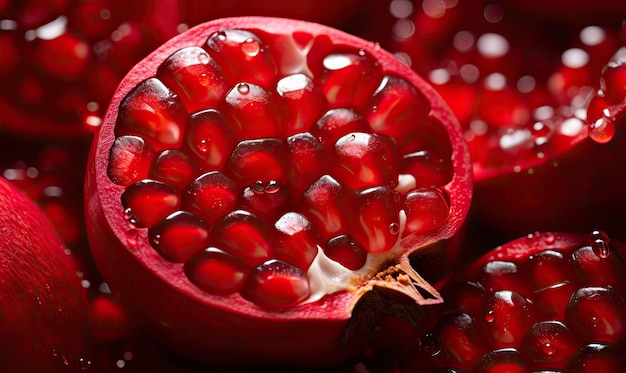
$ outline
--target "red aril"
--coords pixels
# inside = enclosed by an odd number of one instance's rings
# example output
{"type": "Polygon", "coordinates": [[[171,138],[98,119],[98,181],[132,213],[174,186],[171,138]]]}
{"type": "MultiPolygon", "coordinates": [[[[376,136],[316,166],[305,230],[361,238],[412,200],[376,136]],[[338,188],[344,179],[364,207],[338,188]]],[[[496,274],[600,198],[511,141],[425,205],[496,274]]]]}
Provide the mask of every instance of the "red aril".
{"type": "MultiPolygon", "coordinates": [[[[464,221],[470,204],[471,175],[467,150],[456,121],[434,90],[410,69],[375,44],[319,24],[275,18],[247,17],[222,19],[202,24],[170,40],[137,65],[120,84],[91,149],[85,195],[88,229],[96,262],[118,300],[147,330],[180,354],[214,364],[276,364],[288,366],[330,365],[346,359],[368,340],[367,333],[384,313],[389,291],[404,299],[397,308],[408,309],[441,301],[437,293],[411,266],[420,267],[420,248],[439,259],[464,221]],[[199,63],[215,61],[224,74],[215,77],[220,92],[218,102],[190,100],[213,84],[200,69],[187,69],[184,74],[172,74],[169,69],[198,64],[181,51],[193,47],[199,63]],[[177,152],[176,162],[189,157],[198,168],[184,167],[160,171],[158,180],[152,180],[158,151],[177,152]],[[179,183],[181,170],[193,170],[185,186],[179,183]],[[132,217],[135,210],[145,218],[132,217]]],[[[443,276],[435,268],[428,262],[434,279],[443,276]]]]}
{"type": "Polygon", "coordinates": [[[130,68],[156,46],[176,34],[180,16],[178,3],[171,1],[141,1],[130,4],[116,0],[67,0],[55,1],[49,4],[38,0],[16,1],[0,8],[0,47],[2,54],[0,65],[0,78],[3,83],[0,89],[0,131],[42,138],[67,138],[86,137],[100,124],[102,115],[118,83],[130,68]]]}
{"type": "Polygon", "coordinates": [[[624,344],[626,333],[626,284],[623,274],[626,269],[626,247],[598,230],[588,235],[564,233],[535,233],[499,246],[449,278],[440,291],[446,302],[428,309],[429,328],[421,337],[414,350],[408,354],[401,371],[412,372],[428,372],[448,369],[471,372],[583,371],[588,372],[591,367],[603,372],[621,372],[626,359],[624,344]],[[503,268],[505,263],[507,271],[491,271],[488,267],[498,266],[503,268]]]}
{"type": "Polygon", "coordinates": [[[71,252],[63,243],[42,211],[20,191],[4,178],[0,178],[0,225],[3,231],[3,238],[0,244],[0,277],[2,281],[0,319],[3,326],[3,338],[0,344],[3,357],[0,361],[0,370],[5,371],[43,371],[56,372],[88,370],[95,362],[86,289],[82,285],[80,275],[82,271],[71,252]]]}

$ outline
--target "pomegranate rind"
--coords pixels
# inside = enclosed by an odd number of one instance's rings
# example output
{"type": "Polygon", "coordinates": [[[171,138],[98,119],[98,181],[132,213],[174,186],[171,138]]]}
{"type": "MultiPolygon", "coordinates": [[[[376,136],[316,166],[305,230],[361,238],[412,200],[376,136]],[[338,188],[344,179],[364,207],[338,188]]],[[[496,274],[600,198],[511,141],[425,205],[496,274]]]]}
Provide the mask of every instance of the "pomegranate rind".
{"type": "Polygon", "coordinates": [[[69,253],[49,221],[39,207],[8,181],[0,177],[0,224],[4,236],[0,243],[0,278],[2,282],[0,293],[0,320],[3,336],[0,346],[3,356],[0,360],[0,371],[37,371],[56,372],[73,370],[78,371],[95,363],[92,348],[91,325],[87,292],[77,274],[80,269],[74,257],[69,253]]]}
{"type": "Polygon", "coordinates": [[[331,35],[334,45],[344,45],[367,51],[378,60],[385,71],[405,78],[429,98],[432,115],[444,124],[452,145],[452,163],[455,171],[451,181],[441,188],[452,196],[448,223],[431,232],[408,236],[401,241],[402,253],[397,262],[409,267],[409,254],[432,244],[445,242],[454,237],[467,216],[471,198],[472,176],[469,155],[459,124],[443,100],[428,84],[407,66],[398,62],[395,57],[375,44],[319,24],[268,17],[237,17],[212,21],[195,27],[172,39],[146,57],[124,78],[112,100],[92,145],[85,183],[85,203],[88,231],[96,263],[115,295],[148,330],[181,354],[215,364],[232,364],[236,362],[245,364],[268,363],[304,366],[329,365],[349,358],[365,340],[354,335],[343,345],[353,309],[361,296],[375,286],[385,286],[385,281],[365,278],[350,290],[333,293],[315,302],[302,303],[286,312],[273,312],[255,306],[237,294],[224,297],[207,294],[196,287],[185,277],[180,264],[165,262],[148,243],[147,231],[132,226],[124,216],[120,198],[124,188],[111,182],[106,173],[109,151],[115,138],[114,128],[120,103],[129,91],[141,81],[155,74],[158,65],[177,50],[192,45],[202,45],[211,33],[225,29],[247,29],[272,34],[308,33],[312,35],[331,35]]]}

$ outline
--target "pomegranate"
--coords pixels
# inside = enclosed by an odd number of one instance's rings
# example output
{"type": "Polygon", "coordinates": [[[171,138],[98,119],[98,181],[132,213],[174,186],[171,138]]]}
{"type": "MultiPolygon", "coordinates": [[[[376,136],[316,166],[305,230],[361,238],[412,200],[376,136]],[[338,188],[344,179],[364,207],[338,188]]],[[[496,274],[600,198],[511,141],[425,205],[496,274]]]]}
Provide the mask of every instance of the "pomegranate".
{"type": "Polygon", "coordinates": [[[603,231],[594,231],[588,235],[550,232],[531,234],[498,247],[450,278],[440,292],[447,302],[429,309],[431,325],[402,366],[401,372],[430,372],[436,369],[473,372],[527,372],[531,371],[604,372],[621,372],[626,363],[626,284],[624,277],[626,245],[611,239],[603,231]]]}
{"type": "Polygon", "coordinates": [[[0,298],[2,311],[0,317],[3,327],[3,337],[0,343],[3,357],[0,361],[0,370],[5,371],[22,371],[73,372],[90,368],[93,358],[91,330],[86,289],[81,286],[80,269],[70,251],[66,248],[41,210],[20,191],[5,179],[0,177],[0,225],[3,231],[3,238],[0,244],[1,257],[0,276],[3,284],[0,298]]]}
{"type": "Polygon", "coordinates": [[[557,24],[557,20],[545,22],[535,18],[532,28],[528,27],[529,17],[512,10],[512,2],[485,2],[477,7],[470,3],[451,1],[440,2],[414,1],[412,7],[406,6],[407,2],[395,0],[392,14],[395,18],[389,45],[416,70],[428,79],[450,106],[464,129],[472,157],[475,182],[473,210],[479,223],[509,239],[536,230],[590,230],[599,225],[613,236],[624,239],[624,201],[620,186],[625,181],[624,137],[620,130],[623,116],[620,106],[624,96],[620,91],[619,65],[623,65],[623,57],[615,53],[620,47],[618,23],[605,20],[596,24],[557,24]],[[613,91],[610,104],[596,100],[595,108],[588,108],[595,91],[604,91],[598,82],[602,79],[604,86],[613,91]],[[612,59],[611,65],[602,76],[603,67],[612,59]]]}
{"type": "Polygon", "coordinates": [[[429,268],[434,280],[446,270],[438,265],[466,217],[471,197],[471,167],[458,122],[436,92],[409,68],[375,44],[319,24],[277,18],[243,17],[220,19],[196,26],[164,44],[133,68],[117,89],[92,146],[85,184],[85,199],[88,231],[95,260],[115,296],[146,329],[179,354],[213,364],[312,366],[331,365],[348,358],[365,342],[390,303],[395,312],[440,302],[439,293],[412,267],[429,268]]]}
{"type": "Polygon", "coordinates": [[[134,2],[131,7],[127,2],[116,0],[61,0],[50,2],[36,0],[0,2],[0,48],[2,55],[0,62],[0,79],[4,82],[0,88],[0,130],[26,136],[44,138],[67,138],[86,137],[100,124],[102,114],[119,81],[132,66],[158,45],[176,34],[179,21],[179,2],[163,0],[134,2]]]}

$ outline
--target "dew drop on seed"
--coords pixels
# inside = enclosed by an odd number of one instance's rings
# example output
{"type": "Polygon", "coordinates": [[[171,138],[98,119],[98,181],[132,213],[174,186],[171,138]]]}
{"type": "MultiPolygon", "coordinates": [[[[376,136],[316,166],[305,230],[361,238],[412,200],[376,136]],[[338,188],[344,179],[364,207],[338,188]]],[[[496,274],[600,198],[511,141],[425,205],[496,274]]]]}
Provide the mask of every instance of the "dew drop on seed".
{"type": "Polygon", "coordinates": [[[255,194],[261,194],[265,192],[265,187],[262,181],[259,180],[255,182],[250,187],[255,194]]]}
{"type": "Polygon", "coordinates": [[[389,230],[391,234],[395,235],[399,234],[400,230],[400,228],[399,224],[395,223],[391,223],[389,226],[389,230]]]}
{"type": "Polygon", "coordinates": [[[615,133],[615,125],[612,121],[605,117],[601,117],[603,118],[598,119],[595,123],[591,124],[590,129],[589,135],[592,140],[598,143],[603,144],[609,142],[614,137],[615,133]]]}
{"type": "Polygon", "coordinates": [[[198,61],[203,64],[205,65],[209,63],[210,60],[208,54],[204,53],[200,53],[198,56],[198,61]]]}
{"type": "Polygon", "coordinates": [[[485,321],[489,323],[491,323],[495,321],[495,313],[493,310],[489,310],[485,315],[485,321]]]}
{"type": "Polygon", "coordinates": [[[240,83],[239,85],[238,83],[237,89],[240,94],[245,95],[249,93],[250,89],[249,85],[245,83],[240,83]]]}
{"type": "Polygon", "coordinates": [[[277,192],[280,190],[280,186],[277,181],[273,180],[271,180],[264,189],[264,192],[270,194],[272,194],[277,192]]]}
{"type": "Polygon", "coordinates": [[[552,233],[546,233],[544,237],[544,243],[550,245],[555,243],[556,239],[555,235],[552,233]]]}
{"type": "Polygon", "coordinates": [[[127,231],[126,236],[126,240],[127,246],[129,249],[133,249],[137,247],[138,242],[139,238],[139,232],[135,229],[131,229],[127,231]]]}
{"type": "Polygon", "coordinates": [[[598,257],[603,259],[608,258],[610,254],[609,239],[608,235],[604,231],[595,230],[589,234],[588,238],[588,242],[591,246],[593,251],[598,257]]]}
{"type": "Polygon", "coordinates": [[[243,53],[249,57],[254,57],[259,54],[261,48],[257,40],[251,39],[253,38],[247,38],[241,45],[241,49],[243,53]]]}

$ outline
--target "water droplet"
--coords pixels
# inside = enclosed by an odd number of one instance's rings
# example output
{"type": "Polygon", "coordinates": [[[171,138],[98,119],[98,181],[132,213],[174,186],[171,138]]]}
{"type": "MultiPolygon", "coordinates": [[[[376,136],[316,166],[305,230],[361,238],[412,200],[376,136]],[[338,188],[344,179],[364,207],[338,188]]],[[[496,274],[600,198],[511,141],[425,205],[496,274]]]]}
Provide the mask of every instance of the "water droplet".
{"type": "Polygon", "coordinates": [[[156,246],[160,245],[160,241],[161,237],[159,234],[155,234],[152,238],[152,244],[156,246]]]}
{"type": "Polygon", "coordinates": [[[609,118],[603,117],[592,124],[591,123],[589,135],[592,140],[598,143],[603,144],[609,142],[614,137],[615,133],[615,124],[609,118]]]}
{"type": "Polygon", "coordinates": [[[83,358],[79,358],[78,362],[79,368],[82,371],[87,371],[91,369],[91,366],[92,364],[90,360],[83,358]]]}
{"type": "Polygon", "coordinates": [[[240,94],[245,95],[249,93],[250,89],[249,85],[245,83],[240,83],[237,85],[237,89],[240,94]]]}
{"type": "Polygon", "coordinates": [[[544,242],[549,245],[554,244],[556,240],[556,236],[552,233],[546,233],[544,236],[544,242]]]}
{"type": "Polygon", "coordinates": [[[217,38],[222,41],[225,41],[227,38],[227,36],[225,32],[223,31],[219,31],[217,34],[217,38]]]}
{"type": "Polygon", "coordinates": [[[391,223],[389,226],[389,230],[391,234],[396,235],[399,233],[400,229],[400,227],[398,223],[391,223]]]}
{"type": "Polygon", "coordinates": [[[198,56],[198,61],[203,64],[205,64],[205,65],[209,63],[210,59],[208,55],[209,54],[204,53],[200,53],[198,56]]]}
{"type": "Polygon", "coordinates": [[[259,54],[261,48],[257,40],[251,38],[247,38],[241,45],[241,49],[243,53],[249,57],[254,57],[259,54]]]}
{"type": "Polygon", "coordinates": [[[553,355],[556,351],[556,349],[551,343],[547,342],[543,344],[542,348],[544,353],[549,356],[553,355]]]}
{"type": "Polygon", "coordinates": [[[260,194],[264,193],[265,189],[265,187],[262,181],[258,180],[257,180],[250,186],[251,190],[256,194],[260,194]]]}
{"type": "Polygon", "coordinates": [[[495,321],[495,312],[493,310],[489,310],[485,315],[485,318],[486,322],[491,323],[494,321],[495,321]]]}
{"type": "Polygon", "coordinates": [[[604,232],[599,230],[595,230],[590,233],[588,237],[588,241],[592,248],[594,253],[600,258],[607,258],[610,254],[609,240],[609,236],[604,232]]]}
{"type": "Polygon", "coordinates": [[[271,194],[278,192],[280,190],[280,186],[277,181],[273,180],[272,180],[268,182],[264,189],[264,192],[271,194]]]}

